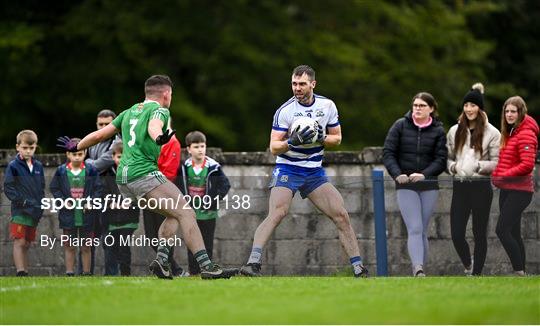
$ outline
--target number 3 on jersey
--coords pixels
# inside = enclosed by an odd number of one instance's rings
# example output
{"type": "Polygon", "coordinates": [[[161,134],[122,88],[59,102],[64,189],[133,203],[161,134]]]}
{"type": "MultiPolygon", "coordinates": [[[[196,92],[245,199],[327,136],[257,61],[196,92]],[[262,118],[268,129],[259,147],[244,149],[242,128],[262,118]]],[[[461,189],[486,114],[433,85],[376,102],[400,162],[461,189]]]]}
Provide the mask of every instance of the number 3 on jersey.
{"type": "Polygon", "coordinates": [[[129,147],[132,147],[135,143],[136,139],[136,135],[134,131],[135,128],[139,119],[130,119],[129,124],[130,122],[130,128],[129,133],[130,135],[130,139],[127,143],[129,147]]]}

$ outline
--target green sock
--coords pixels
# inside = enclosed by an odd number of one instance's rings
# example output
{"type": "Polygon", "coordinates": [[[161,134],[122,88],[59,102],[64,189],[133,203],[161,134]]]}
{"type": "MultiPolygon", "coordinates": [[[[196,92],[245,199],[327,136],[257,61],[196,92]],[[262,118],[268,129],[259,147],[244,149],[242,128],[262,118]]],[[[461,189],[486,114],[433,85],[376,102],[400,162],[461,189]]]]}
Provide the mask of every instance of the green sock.
{"type": "Polygon", "coordinates": [[[207,253],[206,250],[203,249],[194,254],[194,256],[201,270],[208,270],[213,268],[213,266],[214,266],[207,253]]]}
{"type": "Polygon", "coordinates": [[[170,247],[168,246],[159,246],[157,250],[157,252],[156,259],[163,265],[168,265],[169,263],[168,258],[170,250],[170,247]]]}

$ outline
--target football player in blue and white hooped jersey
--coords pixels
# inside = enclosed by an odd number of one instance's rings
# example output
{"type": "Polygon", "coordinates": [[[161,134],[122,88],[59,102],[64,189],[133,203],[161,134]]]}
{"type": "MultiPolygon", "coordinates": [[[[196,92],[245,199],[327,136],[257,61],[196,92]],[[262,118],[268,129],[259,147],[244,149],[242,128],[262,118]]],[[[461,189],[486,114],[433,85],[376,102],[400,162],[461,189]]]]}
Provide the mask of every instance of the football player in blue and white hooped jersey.
{"type": "Polygon", "coordinates": [[[355,233],[351,225],[349,215],[345,208],[343,198],[334,186],[330,184],[324,170],[321,165],[325,147],[338,146],[342,138],[337,109],[333,101],[313,93],[316,83],[314,70],[310,66],[302,65],[295,68],[293,72],[291,85],[294,96],[282,105],[276,112],[274,116],[270,141],[270,151],[277,157],[271,185],[268,216],[258,227],[255,233],[252,251],[247,264],[241,268],[240,273],[247,276],[260,276],[262,249],[275,229],[287,214],[293,197],[298,190],[303,198],[309,198],[314,205],[332,220],[337,227],[341,243],[350,259],[355,276],[367,276],[367,269],[363,266],[355,233]],[[295,120],[301,117],[309,117],[317,121],[319,129],[317,133],[307,127],[301,130],[292,131],[289,136],[289,130],[295,120]],[[317,140],[313,142],[315,136],[317,140]]]}

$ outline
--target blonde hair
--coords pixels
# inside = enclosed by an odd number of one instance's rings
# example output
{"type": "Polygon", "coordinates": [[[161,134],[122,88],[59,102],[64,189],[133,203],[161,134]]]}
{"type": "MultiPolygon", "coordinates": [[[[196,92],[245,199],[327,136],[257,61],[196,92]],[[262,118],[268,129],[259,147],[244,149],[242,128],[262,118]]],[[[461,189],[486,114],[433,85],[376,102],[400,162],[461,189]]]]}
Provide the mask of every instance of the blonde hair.
{"type": "Polygon", "coordinates": [[[16,139],[16,144],[19,145],[23,142],[24,142],[30,145],[37,144],[38,140],[37,134],[34,131],[30,130],[22,130],[17,134],[16,139]]]}

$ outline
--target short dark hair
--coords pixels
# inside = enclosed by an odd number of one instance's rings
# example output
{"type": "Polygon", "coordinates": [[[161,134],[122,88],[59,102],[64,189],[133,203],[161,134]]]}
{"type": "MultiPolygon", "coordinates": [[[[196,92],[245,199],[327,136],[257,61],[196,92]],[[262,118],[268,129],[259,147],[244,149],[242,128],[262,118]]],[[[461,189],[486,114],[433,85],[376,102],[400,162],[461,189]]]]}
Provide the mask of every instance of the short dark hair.
{"type": "Polygon", "coordinates": [[[189,146],[194,143],[206,143],[206,137],[203,132],[197,131],[192,131],[187,134],[185,140],[186,146],[190,147],[189,146]]]}
{"type": "Polygon", "coordinates": [[[120,141],[113,143],[112,148],[111,146],[112,154],[113,155],[114,155],[118,153],[122,154],[123,152],[123,143],[120,141]]]}
{"type": "Polygon", "coordinates": [[[24,142],[30,145],[37,144],[38,140],[37,134],[34,131],[30,130],[22,130],[17,134],[16,139],[16,144],[19,145],[23,142],[24,142]]]}
{"type": "Polygon", "coordinates": [[[150,95],[156,95],[161,92],[165,91],[165,88],[172,88],[173,84],[169,76],[163,75],[153,75],[146,80],[145,85],[145,93],[147,96],[150,95]]]}
{"type": "Polygon", "coordinates": [[[309,78],[310,82],[311,81],[315,80],[315,73],[314,69],[307,65],[301,65],[294,68],[293,73],[294,76],[298,76],[300,77],[304,74],[306,74],[309,78]]]}
{"type": "Polygon", "coordinates": [[[113,119],[116,118],[116,113],[111,110],[107,109],[103,109],[97,114],[97,118],[103,118],[112,117],[113,119]]]}

